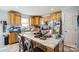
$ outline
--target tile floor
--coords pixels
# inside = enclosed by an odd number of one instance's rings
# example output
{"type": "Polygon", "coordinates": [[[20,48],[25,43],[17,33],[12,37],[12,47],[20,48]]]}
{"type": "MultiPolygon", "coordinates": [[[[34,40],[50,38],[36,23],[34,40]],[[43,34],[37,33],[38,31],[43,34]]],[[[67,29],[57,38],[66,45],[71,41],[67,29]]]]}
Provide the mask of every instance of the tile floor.
{"type": "MultiPolygon", "coordinates": [[[[16,44],[8,45],[7,45],[4,47],[0,49],[0,52],[19,52],[19,46],[17,42],[16,44]]],[[[79,50],[74,49],[67,46],[64,46],[64,52],[79,52],[79,50]]]]}
{"type": "Polygon", "coordinates": [[[19,52],[19,44],[17,42],[16,44],[8,45],[7,45],[1,49],[0,48],[0,52],[19,52]]]}

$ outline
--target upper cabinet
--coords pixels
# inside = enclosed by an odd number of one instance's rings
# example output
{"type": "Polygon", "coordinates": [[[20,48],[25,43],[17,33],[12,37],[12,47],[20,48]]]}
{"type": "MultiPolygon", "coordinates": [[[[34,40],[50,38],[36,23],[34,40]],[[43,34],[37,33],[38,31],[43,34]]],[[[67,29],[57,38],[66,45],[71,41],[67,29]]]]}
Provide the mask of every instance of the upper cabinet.
{"type": "Polygon", "coordinates": [[[49,21],[53,20],[60,21],[60,20],[62,16],[60,11],[56,12],[55,12],[48,16],[42,17],[43,21],[42,19],[43,23],[45,21],[49,21]]]}
{"type": "Polygon", "coordinates": [[[40,25],[40,16],[32,16],[30,19],[30,24],[33,25],[40,25]]]}
{"type": "Polygon", "coordinates": [[[14,25],[15,24],[14,20],[15,22],[15,14],[13,13],[9,13],[9,23],[10,25],[14,25]]]}
{"type": "Polygon", "coordinates": [[[40,25],[40,17],[35,17],[35,25],[40,25]]]}
{"type": "Polygon", "coordinates": [[[51,20],[51,16],[47,16],[47,18],[46,16],[44,20],[46,21],[50,21],[51,20]]]}
{"type": "Polygon", "coordinates": [[[34,21],[35,22],[33,17],[29,17],[31,18],[28,20],[30,20],[30,24],[33,25],[34,25],[34,21]]]}
{"type": "Polygon", "coordinates": [[[17,26],[21,25],[21,14],[17,12],[13,11],[9,11],[8,15],[9,13],[9,24],[13,26],[17,26]]]}
{"type": "Polygon", "coordinates": [[[59,13],[61,12],[57,13],[56,17],[57,15],[57,20],[60,20],[61,18],[61,13],[59,13]]]}
{"type": "Polygon", "coordinates": [[[51,16],[52,21],[53,20],[56,20],[56,14],[54,12],[51,16]]]}
{"type": "Polygon", "coordinates": [[[21,25],[21,15],[16,15],[16,21],[15,19],[16,23],[16,26],[21,25]]]}
{"type": "Polygon", "coordinates": [[[56,12],[51,14],[51,19],[54,20],[60,20],[61,18],[61,12],[56,12]]]}

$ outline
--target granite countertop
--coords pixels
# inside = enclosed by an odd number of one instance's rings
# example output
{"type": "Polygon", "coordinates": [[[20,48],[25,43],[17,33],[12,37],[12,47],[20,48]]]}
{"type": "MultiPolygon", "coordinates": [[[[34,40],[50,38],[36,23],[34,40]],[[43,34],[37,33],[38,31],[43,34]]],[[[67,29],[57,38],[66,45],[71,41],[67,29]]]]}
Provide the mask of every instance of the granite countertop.
{"type": "Polygon", "coordinates": [[[58,39],[54,39],[53,37],[49,38],[45,39],[47,40],[42,40],[39,38],[35,38],[33,33],[31,32],[24,32],[26,33],[21,33],[20,35],[25,37],[29,39],[30,40],[32,40],[45,46],[50,47],[48,48],[53,48],[54,49],[58,44],[59,43],[62,41],[62,38],[58,39]]]}

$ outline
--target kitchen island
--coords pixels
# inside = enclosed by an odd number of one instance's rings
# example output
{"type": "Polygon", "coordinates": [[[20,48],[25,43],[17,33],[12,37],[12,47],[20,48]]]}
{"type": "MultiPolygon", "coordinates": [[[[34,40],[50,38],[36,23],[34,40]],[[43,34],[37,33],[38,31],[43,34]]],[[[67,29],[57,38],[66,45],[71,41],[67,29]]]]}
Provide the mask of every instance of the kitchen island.
{"type": "Polygon", "coordinates": [[[48,38],[46,40],[42,40],[39,38],[35,38],[34,35],[35,37],[34,33],[30,32],[24,32],[20,34],[20,35],[25,37],[29,39],[27,40],[32,40],[33,44],[33,48],[38,47],[42,49],[46,52],[59,52],[64,51],[64,42],[63,38],[56,39],[52,38],[54,37],[48,38]]]}

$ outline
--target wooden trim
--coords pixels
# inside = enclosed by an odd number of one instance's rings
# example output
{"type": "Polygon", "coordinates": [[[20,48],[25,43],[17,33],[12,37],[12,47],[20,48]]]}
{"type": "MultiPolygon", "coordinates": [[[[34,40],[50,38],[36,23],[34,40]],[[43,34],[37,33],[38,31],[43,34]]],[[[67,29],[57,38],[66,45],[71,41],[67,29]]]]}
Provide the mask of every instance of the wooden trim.
{"type": "Polygon", "coordinates": [[[8,13],[12,13],[16,14],[21,15],[21,13],[17,11],[11,10],[9,11],[8,12],[8,13]]]}

